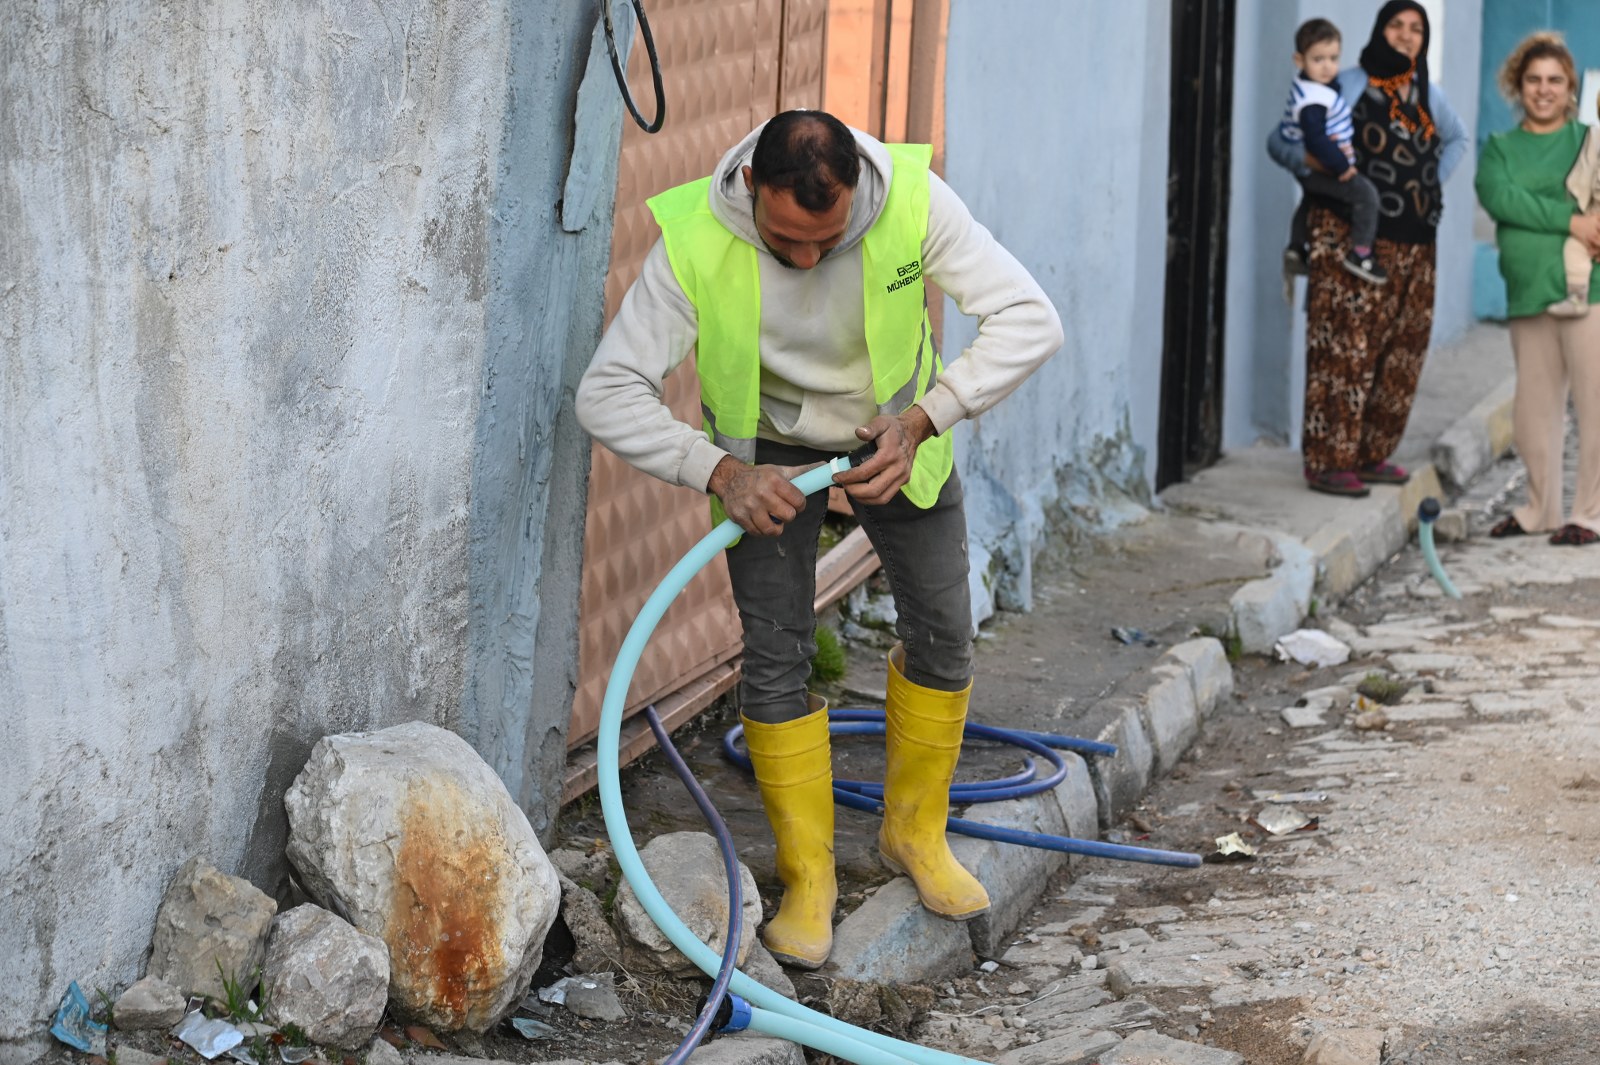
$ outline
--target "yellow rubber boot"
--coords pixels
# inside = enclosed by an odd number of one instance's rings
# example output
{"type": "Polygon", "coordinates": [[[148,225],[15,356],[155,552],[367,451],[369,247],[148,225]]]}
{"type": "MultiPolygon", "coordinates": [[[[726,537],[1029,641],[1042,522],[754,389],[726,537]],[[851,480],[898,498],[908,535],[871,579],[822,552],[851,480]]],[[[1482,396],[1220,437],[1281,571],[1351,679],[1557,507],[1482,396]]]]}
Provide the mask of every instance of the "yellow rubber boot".
{"type": "Polygon", "coordinates": [[[887,725],[887,770],[885,780],[885,817],[879,836],[880,857],[893,871],[911,877],[924,907],[941,918],[964,922],[986,913],[990,904],[985,888],[952,855],[945,832],[949,806],[949,790],[958,760],[971,689],[949,692],[926,688],[907,681],[902,671],[904,648],[897,645],[890,653],[886,703],[887,725]]]}
{"type": "Polygon", "coordinates": [[[784,964],[811,971],[823,965],[832,949],[834,910],[837,898],[834,856],[834,810],[830,748],[826,703],[812,696],[814,711],[801,719],[774,725],[755,722],[742,717],[745,739],[769,821],[776,840],[776,867],[785,890],[778,912],[764,927],[761,939],[776,959],[784,964]]]}

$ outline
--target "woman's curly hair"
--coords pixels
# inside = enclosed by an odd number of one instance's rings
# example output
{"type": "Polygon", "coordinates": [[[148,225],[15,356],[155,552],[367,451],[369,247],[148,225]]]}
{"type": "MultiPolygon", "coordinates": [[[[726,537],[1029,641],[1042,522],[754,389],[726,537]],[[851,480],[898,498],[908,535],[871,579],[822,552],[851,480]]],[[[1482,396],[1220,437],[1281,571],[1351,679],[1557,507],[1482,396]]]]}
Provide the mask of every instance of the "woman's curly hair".
{"type": "Polygon", "coordinates": [[[1567,77],[1571,91],[1566,106],[1567,119],[1576,118],[1578,82],[1574,60],[1561,34],[1551,31],[1538,31],[1525,38],[1509,55],[1500,69],[1497,81],[1502,93],[1517,111],[1521,109],[1522,81],[1529,67],[1534,61],[1547,58],[1554,59],[1561,65],[1567,77]]]}

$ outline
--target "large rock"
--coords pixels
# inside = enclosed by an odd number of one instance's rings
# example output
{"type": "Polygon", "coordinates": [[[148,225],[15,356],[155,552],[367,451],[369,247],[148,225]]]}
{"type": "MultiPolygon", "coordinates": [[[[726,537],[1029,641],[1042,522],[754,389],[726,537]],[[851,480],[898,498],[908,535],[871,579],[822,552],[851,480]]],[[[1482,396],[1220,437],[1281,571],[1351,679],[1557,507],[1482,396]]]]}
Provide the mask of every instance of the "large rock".
{"type": "MultiPolygon", "coordinates": [[[[638,853],[653,883],[680,920],[720,957],[726,943],[729,912],[728,884],[718,843],[711,835],[699,832],[677,832],[656,837],[638,853]]],[[[623,884],[616,897],[615,912],[621,936],[625,967],[630,971],[668,974],[685,978],[701,974],[699,969],[671,943],[646,912],[628,883],[623,884]]],[[[761,900],[752,873],[740,862],[742,933],[736,962],[743,967],[762,916],[761,900]]]]}
{"type": "Polygon", "coordinates": [[[117,1029],[127,1031],[173,1027],[185,1014],[186,999],[178,989],[153,976],[147,976],[131,986],[118,997],[113,1008],[113,1015],[117,1029]]]}
{"type": "Polygon", "coordinates": [[[182,865],[170,884],[157,914],[148,973],[186,995],[201,995],[225,999],[224,979],[237,983],[247,992],[255,987],[264,954],[266,937],[277,908],[275,901],[242,878],[226,875],[196,856],[182,865]]]}
{"type": "Polygon", "coordinates": [[[331,736],[319,741],[284,800],[291,829],[287,852],[311,898],[389,946],[391,1005],[399,1015],[438,1030],[483,1032],[512,1011],[528,990],[560,901],[557,876],[525,817],[490,767],[459,736],[426,723],[412,722],[375,732],[331,736]]]}
{"type": "Polygon", "coordinates": [[[277,918],[269,936],[264,967],[264,991],[278,1025],[295,1024],[315,1044],[357,1051],[366,1045],[380,1025],[387,1000],[390,972],[388,948],[380,938],[363,933],[327,910],[310,904],[298,906],[277,918]]]}

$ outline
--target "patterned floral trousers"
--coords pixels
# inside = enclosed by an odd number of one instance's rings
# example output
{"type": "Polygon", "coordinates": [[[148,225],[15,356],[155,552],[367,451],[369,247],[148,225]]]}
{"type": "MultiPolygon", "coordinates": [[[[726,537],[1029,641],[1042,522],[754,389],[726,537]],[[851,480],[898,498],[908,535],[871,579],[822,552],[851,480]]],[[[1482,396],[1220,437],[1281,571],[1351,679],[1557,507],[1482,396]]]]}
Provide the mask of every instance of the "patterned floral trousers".
{"type": "Polygon", "coordinates": [[[1310,253],[1307,306],[1307,363],[1302,448],[1305,468],[1314,473],[1355,470],[1382,462],[1392,455],[1404,434],[1431,335],[1435,289],[1435,245],[1399,243],[1378,239],[1374,255],[1390,275],[1387,284],[1375,285],[1347,272],[1339,263],[1348,248],[1348,226],[1329,210],[1315,207],[1309,215],[1310,253]]]}

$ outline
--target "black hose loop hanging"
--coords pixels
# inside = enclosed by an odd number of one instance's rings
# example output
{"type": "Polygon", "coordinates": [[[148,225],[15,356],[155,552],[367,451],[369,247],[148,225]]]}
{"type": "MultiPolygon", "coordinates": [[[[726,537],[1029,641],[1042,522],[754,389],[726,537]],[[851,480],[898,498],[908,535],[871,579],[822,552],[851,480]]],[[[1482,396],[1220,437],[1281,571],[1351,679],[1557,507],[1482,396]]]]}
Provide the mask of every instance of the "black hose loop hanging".
{"type": "Polygon", "coordinates": [[[601,0],[604,9],[603,18],[607,46],[618,86],[628,110],[638,125],[648,134],[654,134],[662,128],[666,108],[660,63],[649,24],[642,7],[642,0],[629,0],[636,16],[649,59],[656,102],[656,114],[653,121],[647,122],[639,110],[630,92],[616,46],[611,11],[611,0],[601,0]]]}

